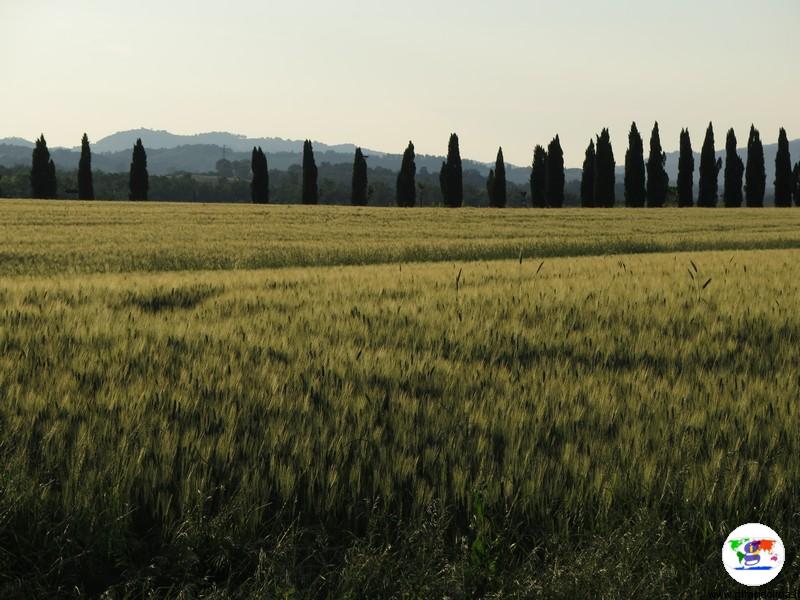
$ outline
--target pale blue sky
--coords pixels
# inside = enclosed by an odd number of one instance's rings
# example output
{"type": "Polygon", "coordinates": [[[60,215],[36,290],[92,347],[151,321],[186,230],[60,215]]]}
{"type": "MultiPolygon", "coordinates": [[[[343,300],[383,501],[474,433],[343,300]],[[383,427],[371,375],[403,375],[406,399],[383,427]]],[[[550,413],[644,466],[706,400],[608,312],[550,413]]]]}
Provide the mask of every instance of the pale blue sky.
{"type": "Polygon", "coordinates": [[[140,0],[0,0],[0,54],[3,58],[0,135],[33,138],[43,131],[51,145],[76,146],[84,129],[93,140],[122,129],[148,127],[182,133],[223,130],[254,136],[307,137],[330,143],[351,142],[375,149],[398,152],[413,138],[419,153],[445,153],[449,132],[459,132],[463,156],[490,161],[501,144],[509,162],[528,164],[535,144],[546,144],[558,131],[570,166],[580,166],[588,139],[603,126],[610,127],[617,161],[622,163],[631,119],[647,133],[658,118],[665,149],[676,149],[680,127],[689,126],[697,149],[708,121],[714,119],[718,148],[724,145],[724,131],[735,126],[741,145],[753,120],[767,142],[775,142],[780,124],[787,128],[790,138],[800,137],[800,79],[797,75],[800,0],[669,0],[660,2],[619,0],[510,0],[306,1],[140,0]]]}

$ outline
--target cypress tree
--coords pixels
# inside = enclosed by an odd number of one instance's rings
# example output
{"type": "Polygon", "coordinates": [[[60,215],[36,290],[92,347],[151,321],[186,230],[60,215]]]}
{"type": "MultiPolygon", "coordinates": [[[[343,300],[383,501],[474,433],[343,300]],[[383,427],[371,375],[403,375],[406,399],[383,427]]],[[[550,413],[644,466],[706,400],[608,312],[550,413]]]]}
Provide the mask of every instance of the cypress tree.
{"type": "Polygon", "coordinates": [[[490,177],[487,181],[487,190],[489,194],[489,203],[491,207],[504,208],[507,203],[507,186],[504,159],[502,148],[499,148],[497,156],[494,170],[490,170],[490,177]]]}
{"type": "Polygon", "coordinates": [[[530,184],[531,190],[531,206],[537,208],[544,208],[546,204],[547,157],[547,152],[541,145],[537,145],[534,149],[530,184]]]}
{"type": "Polygon", "coordinates": [[[367,172],[367,163],[360,147],[357,147],[355,151],[352,179],[352,204],[359,206],[367,206],[367,201],[368,177],[367,172]]]}
{"type": "Polygon", "coordinates": [[[303,153],[302,196],[301,200],[303,204],[319,204],[318,171],[315,161],[312,144],[310,140],[306,140],[304,143],[303,153]]]}
{"type": "Polygon", "coordinates": [[[800,206],[800,161],[795,166],[793,171],[794,187],[794,198],[795,206],[800,206]]]}
{"type": "Polygon", "coordinates": [[[443,198],[445,205],[453,208],[462,206],[463,202],[463,184],[462,161],[460,155],[458,136],[454,132],[449,139],[447,159],[443,164],[440,173],[440,185],[443,198]]]}
{"type": "Polygon", "coordinates": [[[662,207],[666,204],[666,199],[669,183],[669,178],[665,170],[666,156],[662,149],[659,130],[658,123],[656,122],[652,131],[650,142],[650,150],[647,165],[647,184],[646,191],[648,207],[662,207]]]}
{"type": "Polygon", "coordinates": [[[745,175],[745,190],[746,206],[751,207],[763,207],[766,187],[766,182],[765,161],[763,147],[759,131],[751,125],[748,141],[747,150],[747,161],[745,175]]]}
{"type": "Polygon", "coordinates": [[[147,159],[145,150],[143,145],[141,139],[137,139],[133,149],[129,178],[129,199],[132,201],[145,201],[148,199],[149,179],[147,168],[147,159]]]}
{"type": "Polygon", "coordinates": [[[586,208],[591,208],[595,206],[594,197],[595,161],[596,161],[594,140],[590,140],[589,146],[587,147],[582,172],[581,187],[580,191],[581,195],[581,205],[586,208]]]}
{"type": "Polygon", "coordinates": [[[565,179],[564,160],[563,153],[558,135],[548,145],[546,167],[546,188],[545,193],[547,206],[554,208],[563,208],[564,198],[565,179]]]}
{"type": "Polygon", "coordinates": [[[93,178],[91,164],[91,152],[88,137],[86,133],[83,134],[81,145],[81,152],[78,169],[78,191],[79,199],[84,200],[94,200],[95,198],[93,183],[93,178]]]}
{"type": "Polygon", "coordinates": [[[677,189],[678,195],[678,207],[692,207],[694,203],[693,191],[694,159],[690,136],[688,129],[682,129],[680,135],[680,149],[678,171],[677,189]]]}
{"type": "Polygon", "coordinates": [[[398,206],[405,207],[413,207],[416,202],[416,184],[415,180],[416,170],[414,145],[410,140],[408,146],[404,152],[399,173],[397,177],[396,196],[398,206]]]}
{"type": "Polygon", "coordinates": [[[700,177],[699,184],[698,206],[703,207],[716,207],[718,196],[718,176],[721,166],[717,160],[715,154],[715,144],[714,139],[713,124],[709,122],[701,152],[699,170],[700,177]]]}
{"type": "Polygon", "coordinates": [[[628,149],[625,156],[625,173],[624,177],[625,207],[641,207],[645,206],[645,198],[646,194],[645,183],[645,165],[643,155],[643,141],[635,122],[633,122],[629,134],[629,142],[628,149]]]}
{"type": "Polygon", "coordinates": [[[775,180],[774,184],[775,188],[775,205],[779,207],[786,207],[791,206],[792,186],[792,169],[790,153],[787,135],[785,129],[780,129],[776,159],[775,180]]]}
{"type": "Polygon", "coordinates": [[[614,159],[613,150],[610,140],[609,130],[605,127],[597,138],[596,149],[596,160],[594,190],[595,206],[609,208],[614,206],[615,202],[615,170],[616,164],[614,159]]]}
{"type": "Polygon", "coordinates": [[[487,179],[486,185],[489,202],[489,207],[495,207],[495,177],[494,170],[490,169],[487,179]]]}
{"type": "Polygon", "coordinates": [[[744,165],[737,152],[737,142],[734,130],[732,128],[727,132],[726,143],[725,180],[724,185],[723,198],[725,207],[741,207],[743,202],[742,187],[742,181],[744,170],[744,165]]]}
{"type": "Polygon", "coordinates": [[[43,133],[36,141],[35,146],[32,152],[32,162],[30,178],[32,195],[33,199],[53,199],[57,197],[57,184],[54,163],[51,158],[43,133]]]}
{"type": "Polygon", "coordinates": [[[251,170],[252,174],[251,187],[251,199],[254,204],[265,204],[269,203],[269,181],[268,162],[266,156],[261,147],[254,147],[251,157],[251,170]]]}

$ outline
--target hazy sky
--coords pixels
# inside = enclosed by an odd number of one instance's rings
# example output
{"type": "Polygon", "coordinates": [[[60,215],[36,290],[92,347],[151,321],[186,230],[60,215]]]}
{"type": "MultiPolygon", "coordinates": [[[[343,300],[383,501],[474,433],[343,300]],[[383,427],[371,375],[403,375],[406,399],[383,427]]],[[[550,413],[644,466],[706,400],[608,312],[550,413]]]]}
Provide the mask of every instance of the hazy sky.
{"type": "Polygon", "coordinates": [[[568,167],[580,165],[588,139],[603,126],[610,127],[617,163],[622,162],[632,119],[648,134],[654,120],[659,119],[665,150],[676,149],[680,127],[689,126],[697,150],[708,121],[714,119],[718,147],[724,146],[724,131],[734,126],[742,146],[751,120],[760,128],[765,142],[774,142],[781,124],[792,139],[800,136],[800,80],[796,69],[800,23],[800,0],[492,0],[302,0],[213,0],[0,0],[0,94],[0,137],[19,136],[31,139],[44,132],[50,145],[76,146],[84,130],[95,140],[118,130],[145,127],[187,133],[224,130],[259,137],[310,138],[329,143],[351,142],[376,149],[400,153],[410,138],[421,153],[444,154],[451,130],[460,133],[462,156],[489,161],[501,144],[508,162],[529,164],[533,146],[560,134],[568,167]]]}

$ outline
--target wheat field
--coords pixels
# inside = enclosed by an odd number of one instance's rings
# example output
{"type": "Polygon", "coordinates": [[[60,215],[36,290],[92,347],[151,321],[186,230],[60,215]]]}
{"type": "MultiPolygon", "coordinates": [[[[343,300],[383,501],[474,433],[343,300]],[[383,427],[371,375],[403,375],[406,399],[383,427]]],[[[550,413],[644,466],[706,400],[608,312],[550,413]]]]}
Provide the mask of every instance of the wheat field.
{"type": "MultiPolygon", "coordinates": [[[[697,598],[733,590],[718,556],[727,532],[745,521],[765,521],[789,541],[800,534],[796,492],[800,487],[800,210],[533,211],[360,209],[18,201],[0,203],[0,596],[213,597],[506,597],[697,598]]],[[[798,593],[800,561],[791,553],[774,591],[798,593]]]]}

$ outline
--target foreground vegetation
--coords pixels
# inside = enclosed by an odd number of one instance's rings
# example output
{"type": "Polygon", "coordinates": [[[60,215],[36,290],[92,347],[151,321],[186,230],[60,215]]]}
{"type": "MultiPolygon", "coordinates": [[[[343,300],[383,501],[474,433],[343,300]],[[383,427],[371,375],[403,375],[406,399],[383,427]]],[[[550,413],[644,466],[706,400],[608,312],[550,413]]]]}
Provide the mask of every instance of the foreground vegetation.
{"type": "MultiPolygon", "coordinates": [[[[799,354],[800,236],[791,211],[691,211],[561,213],[406,211],[329,209],[46,204],[37,211],[28,203],[2,205],[0,328],[0,597],[47,595],[321,597],[467,597],[476,596],[696,598],[736,588],[720,564],[719,551],[727,532],[745,521],[766,521],[790,544],[800,533],[795,499],[800,480],[799,354]],[[653,254],[574,257],[636,251],[653,254]],[[284,269],[231,270],[266,265],[284,269]]],[[[792,553],[771,591],[798,593],[800,560],[792,553]]]]}

